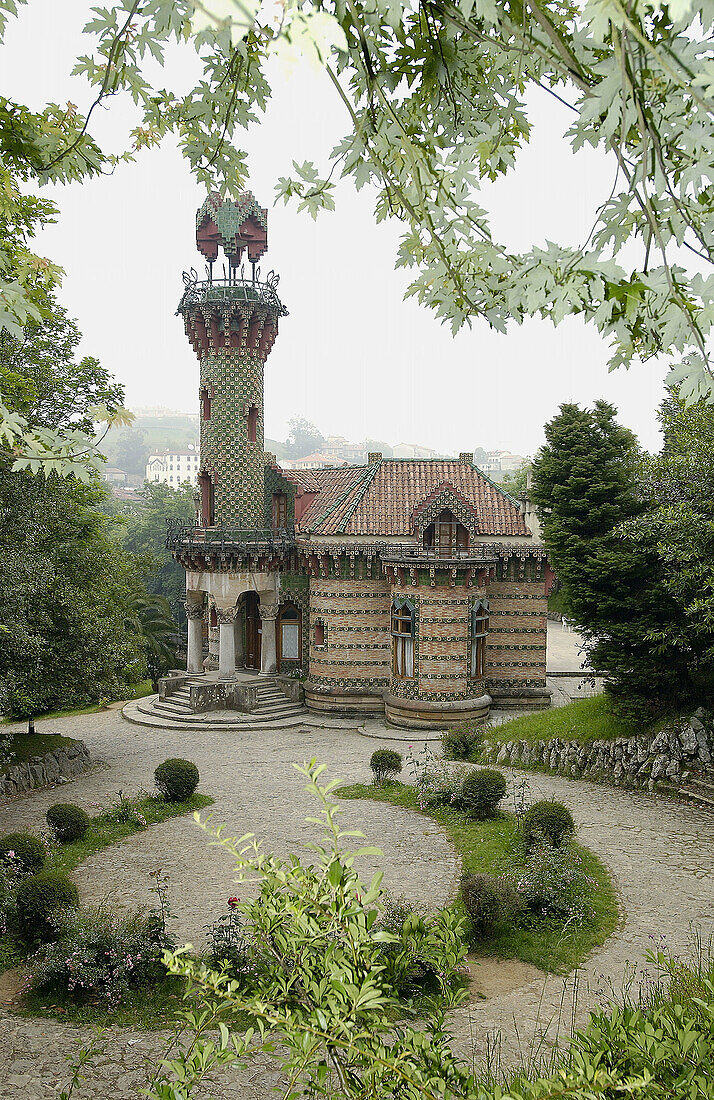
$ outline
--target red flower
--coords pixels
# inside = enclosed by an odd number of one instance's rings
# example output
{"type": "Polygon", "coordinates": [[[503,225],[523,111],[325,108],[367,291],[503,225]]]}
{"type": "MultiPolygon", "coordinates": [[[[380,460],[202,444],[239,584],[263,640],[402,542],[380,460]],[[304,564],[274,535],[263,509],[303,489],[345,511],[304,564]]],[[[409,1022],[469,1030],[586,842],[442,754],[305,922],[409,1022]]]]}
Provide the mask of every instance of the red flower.
{"type": "Polygon", "coordinates": [[[228,897],[228,904],[229,908],[234,909],[239,905],[239,900],[238,896],[228,897]]]}

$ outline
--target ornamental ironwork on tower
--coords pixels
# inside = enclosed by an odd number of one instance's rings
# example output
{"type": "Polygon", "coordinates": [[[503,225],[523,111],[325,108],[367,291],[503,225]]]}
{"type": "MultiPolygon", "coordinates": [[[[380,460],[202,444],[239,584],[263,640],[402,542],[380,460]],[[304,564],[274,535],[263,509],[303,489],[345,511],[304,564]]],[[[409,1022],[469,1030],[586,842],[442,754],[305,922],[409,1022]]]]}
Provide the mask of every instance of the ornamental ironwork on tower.
{"type": "Polygon", "coordinates": [[[185,289],[176,313],[183,314],[186,333],[199,359],[201,526],[258,530],[264,527],[264,365],[277,335],[279,317],[288,315],[277,294],[279,277],[272,271],[262,280],[258,264],[267,250],[267,210],[260,207],[249,191],[233,201],[212,192],[196,214],[196,239],[198,248],[206,260],[206,277],[200,280],[194,268],[183,274],[185,289]],[[217,278],[213,269],[222,248],[225,258],[217,278]]]}

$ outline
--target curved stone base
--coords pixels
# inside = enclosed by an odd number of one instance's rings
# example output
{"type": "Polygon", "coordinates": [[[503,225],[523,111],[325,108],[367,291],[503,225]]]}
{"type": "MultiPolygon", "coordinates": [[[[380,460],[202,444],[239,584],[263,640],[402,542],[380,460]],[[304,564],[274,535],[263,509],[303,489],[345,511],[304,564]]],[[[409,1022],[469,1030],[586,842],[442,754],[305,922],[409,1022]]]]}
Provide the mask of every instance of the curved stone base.
{"type": "Polygon", "coordinates": [[[550,707],[552,694],[551,690],[545,686],[541,687],[508,688],[499,690],[497,686],[493,685],[491,690],[494,707],[500,709],[546,709],[550,707]]]}
{"type": "Polygon", "coordinates": [[[384,714],[384,701],[381,693],[353,693],[332,689],[328,691],[314,689],[308,680],[305,686],[305,703],[309,710],[324,713],[343,714],[347,715],[360,714],[384,714]]]}
{"type": "Polygon", "coordinates": [[[487,694],[465,700],[431,702],[420,699],[405,699],[384,692],[385,717],[390,724],[409,729],[432,729],[444,727],[466,720],[474,721],[485,720],[488,716],[491,703],[491,696],[487,694]]]}

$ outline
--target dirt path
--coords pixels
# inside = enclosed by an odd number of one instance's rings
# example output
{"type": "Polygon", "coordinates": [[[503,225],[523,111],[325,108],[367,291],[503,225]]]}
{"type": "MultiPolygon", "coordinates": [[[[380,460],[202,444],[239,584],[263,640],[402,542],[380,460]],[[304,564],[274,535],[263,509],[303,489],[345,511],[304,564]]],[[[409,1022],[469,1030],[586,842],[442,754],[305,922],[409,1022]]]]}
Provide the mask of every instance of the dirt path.
{"type": "MultiPolygon", "coordinates": [[[[199,764],[203,789],[215,797],[214,817],[237,834],[252,830],[278,853],[295,849],[312,836],[302,818],[313,809],[292,765],[314,756],[347,782],[365,780],[374,743],[351,728],[245,734],[140,729],[123,721],[116,710],[102,714],[52,721],[52,730],[84,738],[99,766],[63,788],[61,797],[82,803],[105,802],[121,788],[127,793],[149,785],[154,766],[167,756],[184,755],[199,764]]],[[[557,777],[529,775],[533,797],[556,796],[571,806],[579,826],[579,838],[609,865],[621,895],[624,918],[617,933],[587,960],[579,975],[579,1018],[583,1018],[610,982],[619,989],[627,963],[637,965],[655,937],[663,937],[674,950],[686,949],[692,924],[706,936],[714,930],[714,817],[694,808],[646,794],[636,794],[557,777]]],[[[230,862],[215,848],[206,848],[206,838],[190,819],[175,819],[132,837],[82,864],[75,876],[84,901],[105,897],[137,903],[151,900],[148,872],[159,866],[170,875],[177,936],[195,943],[234,890],[230,862]]],[[[503,982],[493,962],[473,966],[473,984],[487,995],[453,1016],[457,1046],[467,1057],[483,1057],[489,1035],[501,1031],[503,1060],[517,1060],[560,1011],[564,982],[551,976],[545,981],[522,964],[503,966],[503,982]]],[[[352,802],[345,805],[345,819],[384,849],[385,884],[397,894],[439,905],[454,891],[459,865],[449,841],[435,824],[420,816],[379,803],[352,802]]],[[[40,1100],[55,1096],[67,1077],[64,1058],[85,1035],[54,1020],[27,1020],[9,1015],[0,1004],[0,1097],[40,1100]]],[[[160,1035],[110,1028],[107,1052],[76,1097],[128,1100],[145,1081],[144,1062],[153,1063],[162,1048],[160,1035]]],[[[242,1071],[227,1073],[211,1091],[216,1100],[261,1100],[280,1077],[276,1064],[267,1057],[242,1071]]],[[[41,823],[46,808],[58,799],[58,791],[42,791],[0,807],[0,832],[41,823]]],[[[366,875],[376,865],[361,867],[366,875]]]]}

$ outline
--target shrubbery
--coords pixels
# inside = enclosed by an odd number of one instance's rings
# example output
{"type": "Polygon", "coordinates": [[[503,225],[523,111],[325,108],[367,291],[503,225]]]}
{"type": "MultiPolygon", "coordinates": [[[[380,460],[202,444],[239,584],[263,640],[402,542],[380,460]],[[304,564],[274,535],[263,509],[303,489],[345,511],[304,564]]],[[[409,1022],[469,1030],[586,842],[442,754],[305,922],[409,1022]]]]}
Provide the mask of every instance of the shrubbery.
{"type": "Polygon", "coordinates": [[[246,978],[254,976],[257,968],[257,958],[254,939],[248,928],[246,919],[242,913],[232,906],[232,898],[229,902],[229,911],[218,918],[209,928],[207,934],[210,964],[217,970],[224,970],[234,981],[243,982],[246,978]]]}
{"type": "Polygon", "coordinates": [[[463,723],[444,731],[441,739],[444,756],[448,759],[455,760],[470,760],[483,741],[483,726],[467,722],[463,723]]]}
{"type": "Polygon", "coordinates": [[[12,833],[0,837],[0,863],[14,863],[21,873],[36,873],[43,867],[46,859],[46,850],[42,840],[28,833],[12,833]]]}
{"type": "Polygon", "coordinates": [[[73,998],[98,997],[110,1008],[114,1008],[132,988],[148,985],[161,980],[165,973],[162,963],[163,950],[169,946],[161,914],[155,910],[140,909],[119,915],[103,907],[81,910],[69,910],[61,913],[56,922],[56,941],[41,948],[33,958],[31,965],[31,987],[38,991],[50,991],[60,996],[73,998]]]}
{"type": "Polygon", "coordinates": [[[81,808],[73,804],[55,804],[47,810],[46,819],[57,840],[62,843],[67,843],[81,838],[86,832],[90,822],[88,814],[81,808]]]}
{"type": "Polygon", "coordinates": [[[496,815],[499,803],[505,796],[507,788],[506,780],[503,774],[497,770],[484,768],[470,773],[463,781],[459,795],[459,805],[468,816],[476,820],[485,820],[496,815]]]}
{"type": "Polygon", "coordinates": [[[195,764],[187,760],[176,758],[166,760],[155,769],[154,776],[156,787],[167,801],[178,802],[184,802],[188,800],[197,788],[199,781],[199,771],[195,764]]]}
{"type": "Polygon", "coordinates": [[[476,874],[467,872],[462,875],[461,884],[461,894],[465,908],[470,920],[473,935],[476,939],[488,936],[498,925],[517,922],[522,915],[524,908],[524,901],[510,882],[501,877],[487,874],[476,874]]]}
{"type": "Polygon", "coordinates": [[[463,919],[451,910],[441,910],[432,914],[422,907],[415,907],[403,898],[393,898],[385,893],[380,900],[380,911],[374,930],[387,932],[394,939],[379,946],[377,962],[384,967],[384,980],[398,996],[445,988],[453,979],[455,974],[463,964],[466,951],[463,934],[463,919]]]}
{"type": "Polygon", "coordinates": [[[503,876],[523,899],[529,911],[537,918],[564,920],[580,923],[591,913],[590,899],[597,884],[584,870],[582,860],[572,846],[565,844],[555,849],[550,844],[542,842],[530,850],[524,864],[514,862],[514,866],[503,876]]]}
{"type": "Polygon", "coordinates": [[[532,804],[526,811],[522,818],[521,829],[524,844],[527,850],[537,844],[545,842],[557,848],[574,834],[575,824],[572,813],[564,804],[556,801],[543,800],[532,804]]]}
{"type": "Polygon", "coordinates": [[[16,904],[18,929],[23,938],[29,941],[54,939],[57,933],[57,928],[54,920],[62,911],[78,907],[78,890],[69,877],[59,872],[42,871],[23,880],[17,889],[16,904]]]}
{"type": "Polygon", "coordinates": [[[394,779],[402,770],[402,755],[395,750],[383,748],[374,751],[370,759],[370,766],[373,773],[374,782],[379,785],[394,779]]]}

